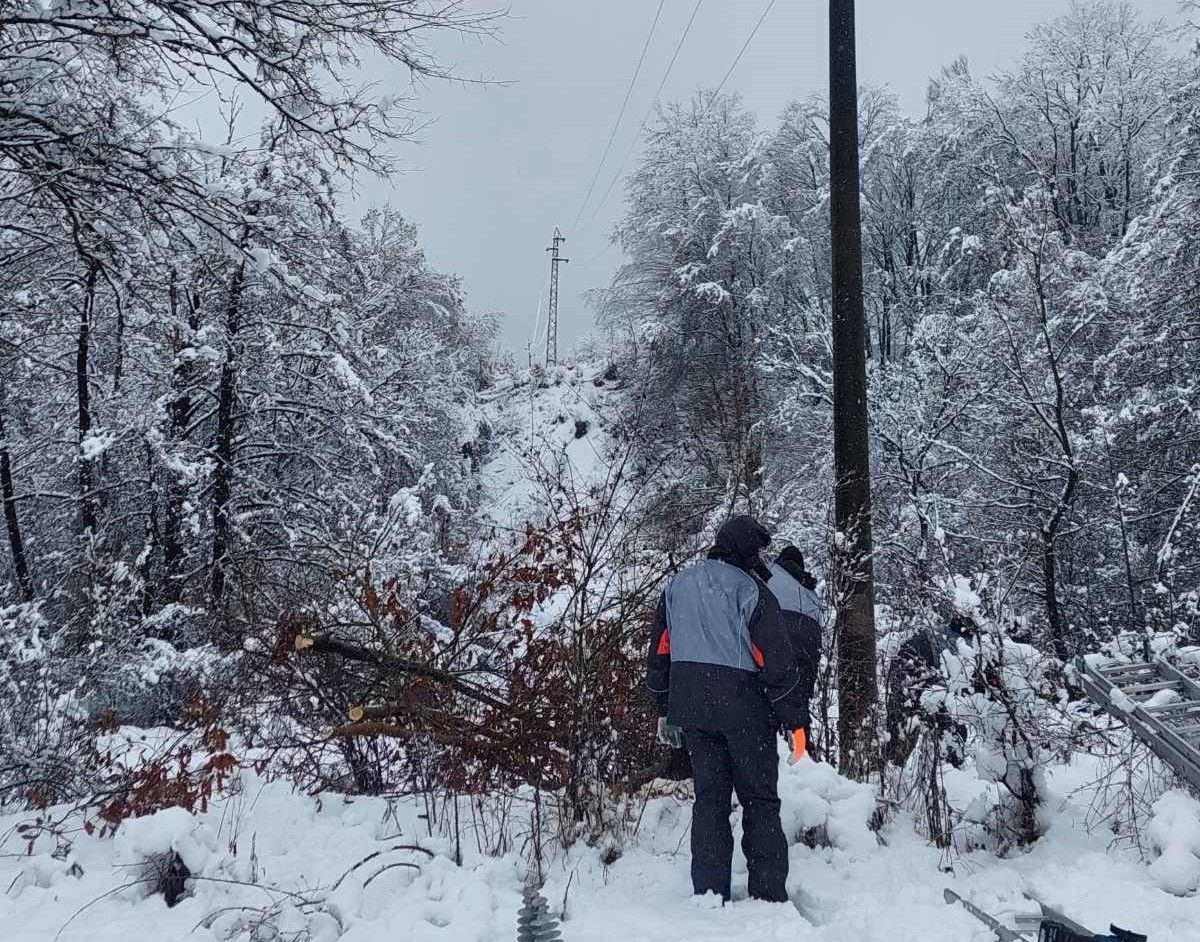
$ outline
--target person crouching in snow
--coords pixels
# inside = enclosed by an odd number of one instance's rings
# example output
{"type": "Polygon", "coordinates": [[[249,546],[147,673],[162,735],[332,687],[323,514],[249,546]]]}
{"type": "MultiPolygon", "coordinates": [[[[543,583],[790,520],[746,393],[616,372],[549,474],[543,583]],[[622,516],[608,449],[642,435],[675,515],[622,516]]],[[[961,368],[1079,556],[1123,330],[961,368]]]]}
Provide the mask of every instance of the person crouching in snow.
{"type": "Polygon", "coordinates": [[[759,555],[770,543],[770,534],[750,516],[737,516],[722,525],[707,558],[684,569],[670,581],[658,605],[648,653],[647,687],[657,702],[659,740],[676,748],[685,744],[691,761],[695,790],[691,838],[693,891],[699,896],[710,891],[730,900],[733,840],[730,816],[732,795],[735,791],[743,809],[743,847],[749,870],[749,896],[760,900],[787,902],[788,849],[780,818],[776,737],[780,726],[794,733],[793,760],[802,757],[809,709],[801,672],[786,634],[778,603],[765,584],[770,574],[759,555]]]}

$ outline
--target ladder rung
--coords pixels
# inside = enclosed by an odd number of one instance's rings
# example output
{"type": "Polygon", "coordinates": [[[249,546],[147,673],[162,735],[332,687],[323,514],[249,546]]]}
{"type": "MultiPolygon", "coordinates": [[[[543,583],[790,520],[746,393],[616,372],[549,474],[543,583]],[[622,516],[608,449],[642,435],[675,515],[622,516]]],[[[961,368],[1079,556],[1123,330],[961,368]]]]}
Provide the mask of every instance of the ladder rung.
{"type": "Polygon", "coordinates": [[[1125,673],[1150,671],[1157,672],[1157,665],[1150,663],[1139,663],[1135,664],[1121,664],[1110,667],[1100,668],[1099,672],[1107,676],[1115,675],[1125,673]]]}
{"type": "Polygon", "coordinates": [[[1200,692],[1200,678],[1192,676],[1176,667],[1165,662],[1160,662],[1158,666],[1160,675],[1166,678],[1178,680],[1194,692],[1200,692]]]}
{"type": "Polygon", "coordinates": [[[1124,665],[1105,671],[1084,663],[1081,670],[1084,690],[1092,700],[1126,724],[1134,736],[1196,788],[1200,788],[1200,721],[1200,681],[1185,674],[1165,661],[1156,660],[1150,664],[1124,665]],[[1147,694],[1151,696],[1118,707],[1112,700],[1117,689],[1124,695],[1147,694]],[[1153,703],[1157,698],[1155,691],[1172,690],[1171,702],[1153,703]]]}
{"type": "Polygon", "coordinates": [[[1128,695],[1143,693],[1178,687],[1180,682],[1174,680],[1168,680],[1151,683],[1141,684],[1118,688],[1128,695]]]}
{"type": "Polygon", "coordinates": [[[1141,708],[1152,713],[1166,713],[1182,711],[1186,711],[1192,709],[1200,709],[1200,701],[1196,700],[1180,700],[1169,703],[1145,705],[1141,708]]]}

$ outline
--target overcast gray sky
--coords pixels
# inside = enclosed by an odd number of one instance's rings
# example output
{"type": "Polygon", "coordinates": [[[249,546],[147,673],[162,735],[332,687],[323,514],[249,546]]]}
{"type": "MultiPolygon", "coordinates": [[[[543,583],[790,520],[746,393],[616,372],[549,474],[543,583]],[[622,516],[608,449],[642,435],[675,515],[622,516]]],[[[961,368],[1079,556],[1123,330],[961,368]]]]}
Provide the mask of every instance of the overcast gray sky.
{"type": "MultiPolygon", "coordinates": [[[[491,78],[506,85],[434,85],[419,90],[420,106],[431,121],[416,144],[399,150],[400,163],[409,170],[390,181],[363,180],[351,208],[356,212],[387,201],[420,226],[422,242],[433,265],[462,275],[472,310],[504,313],[502,341],[521,353],[532,333],[547,274],[547,247],[556,224],[567,237],[560,303],[560,350],[590,331],[593,319],[581,293],[607,283],[619,257],[606,238],[623,205],[619,183],[590,226],[587,221],[629,146],[693,8],[693,0],[668,0],[617,138],[580,228],[571,228],[603,150],[657,6],[656,0],[510,0],[512,15],[501,23],[500,41],[458,40],[441,43],[442,54],[463,76],[491,78]]],[[[922,114],[927,79],[959,54],[966,54],[976,75],[989,75],[1016,60],[1029,27],[1066,9],[1068,0],[858,0],[859,82],[889,86],[912,114],[922,114]]],[[[765,124],[773,123],[786,101],[825,90],[827,0],[779,0],[728,83],[765,124]]],[[[662,96],[667,100],[687,98],[697,87],[719,83],[768,0],[705,0],[662,96]]],[[[1177,18],[1178,0],[1134,0],[1147,17],[1177,18]]],[[[407,77],[376,75],[383,89],[406,86],[407,77]]]]}

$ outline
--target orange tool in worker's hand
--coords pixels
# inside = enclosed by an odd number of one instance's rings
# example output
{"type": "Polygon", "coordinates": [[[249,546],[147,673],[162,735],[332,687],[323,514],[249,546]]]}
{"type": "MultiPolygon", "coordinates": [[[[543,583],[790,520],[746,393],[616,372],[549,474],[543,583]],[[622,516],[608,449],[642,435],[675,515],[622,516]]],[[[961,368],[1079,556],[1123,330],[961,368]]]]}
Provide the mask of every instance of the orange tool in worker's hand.
{"type": "Polygon", "coordinates": [[[805,757],[807,749],[807,730],[803,727],[799,727],[788,733],[788,741],[791,752],[788,761],[789,766],[795,764],[805,757]]]}

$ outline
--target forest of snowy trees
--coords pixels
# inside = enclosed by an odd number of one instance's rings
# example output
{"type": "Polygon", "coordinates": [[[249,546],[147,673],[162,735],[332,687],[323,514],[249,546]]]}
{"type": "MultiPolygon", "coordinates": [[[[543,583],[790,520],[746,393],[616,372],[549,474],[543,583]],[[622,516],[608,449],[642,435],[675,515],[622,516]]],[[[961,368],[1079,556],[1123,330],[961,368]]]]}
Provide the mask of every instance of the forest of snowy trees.
{"type": "MultiPolygon", "coordinates": [[[[553,447],[530,462],[537,503],[524,527],[498,528],[481,506],[480,467],[500,450],[479,401],[574,383],[562,370],[516,372],[495,354],[496,323],[469,311],[458,278],[431,268],[402,206],[348,219],[338,202],[354,172],[388,172],[387,148],[414,129],[406,104],[354,91],[361,61],[377,56],[431,81],[449,76],[428,50],[428,33],[489,33],[496,21],[457,1],[165,0],[80,7],[0,0],[0,490],[5,516],[0,644],[0,802],[42,808],[66,802],[108,825],[173,804],[196,807],[243,761],[310,791],[499,795],[531,786],[558,795],[563,841],[613,825],[613,795],[656,772],[651,715],[639,692],[647,622],[662,585],[730,512],[755,512],[826,571],[833,542],[828,117],[823,100],[798,101],[767,126],[727,93],[661,106],[626,186],[619,272],[591,295],[610,344],[592,343],[586,384],[615,391],[603,476],[580,485],[553,447]],[[97,738],[122,724],[183,730],[164,753],[131,769],[97,738]],[[200,136],[188,102],[202,89],[210,112],[200,136]]],[[[1040,786],[1028,772],[1051,748],[1024,733],[1045,718],[1031,702],[1061,700],[1063,664],[1121,636],[1183,646],[1200,641],[1200,56],[1127,3],[1079,1],[1031,33],[1023,57],[994,78],[957,59],[930,81],[926,114],[908,116],[885,90],[861,90],[862,186],[878,613],[884,635],[945,622],[957,608],[994,632],[1001,689],[1023,694],[982,708],[998,737],[1020,727],[1019,783],[995,774],[1029,810],[1040,786]]],[[[836,690],[822,663],[818,740],[831,756],[836,690]]]]}
{"type": "MultiPolygon", "coordinates": [[[[938,587],[956,573],[976,577],[990,611],[1022,636],[1065,658],[1123,631],[1173,631],[1193,641],[1200,626],[1197,511],[1200,451],[1197,297],[1197,116],[1200,70],[1164,29],[1141,19],[1130,4],[1082,3],[1032,32],[1023,58],[996,78],[975,77],[965,59],[949,64],[929,85],[927,115],[906,117],[887,91],[861,91],[863,226],[871,387],[878,600],[906,621],[937,603],[938,587]]],[[[628,185],[628,207],[617,234],[626,262],[602,301],[604,318],[623,336],[622,361],[643,383],[646,451],[671,456],[668,517],[702,518],[719,506],[762,510],[818,555],[829,545],[831,514],[831,384],[827,113],[822,100],[796,102],[766,131],[732,97],[703,94],[663,109],[628,185]]]]}
{"type": "Polygon", "coordinates": [[[340,214],[337,195],[353,171],[387,171],[387,145],[407,138],[413,123],[402,100],[382,101],[353,89],[359,55],[383,56],[415,75],[440,77],[443,69],[425,50],[431,32],[489,30],[489,22],[458,3],[172,2],[79,8],[19,1],[0,5],[0,473],[6,527],[0,782],[48,800],[85,793],[89,768],[73,762],[74,730],[111,710],[123,723],[169,721],[218,674],[220,661],[287,612],[336,609],[362,590],[354,581],[373,564],[422,571],[436,550],[437,536],[414,524],[435,506],[465,503],[460,408],[488,374],[495,325],[467,313],[459,281],[426,263],[412,223],[388,208],[353,221],[340,214]]]}

